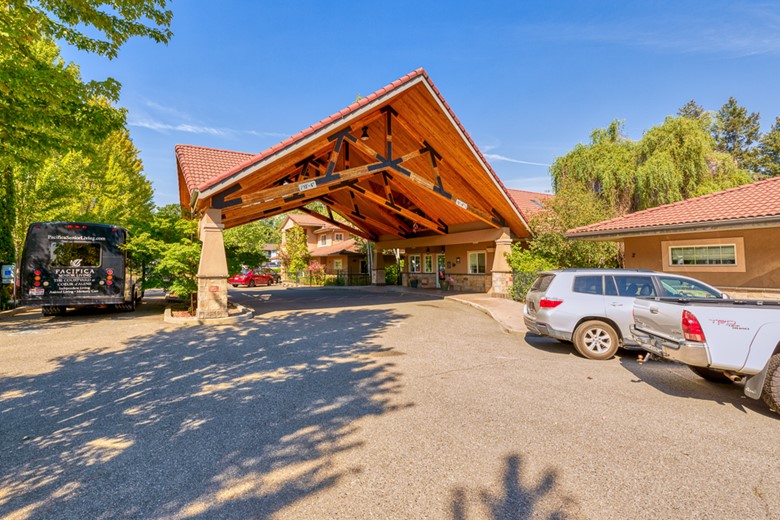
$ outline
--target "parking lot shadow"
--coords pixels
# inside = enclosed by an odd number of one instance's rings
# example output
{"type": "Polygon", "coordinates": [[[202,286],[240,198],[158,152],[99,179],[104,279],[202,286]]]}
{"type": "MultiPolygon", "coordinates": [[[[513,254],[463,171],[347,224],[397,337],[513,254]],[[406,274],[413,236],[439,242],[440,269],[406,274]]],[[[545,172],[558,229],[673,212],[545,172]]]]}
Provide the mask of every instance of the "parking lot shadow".
{"type": "Polygon", "coordinates": [[[654,360],[642,363],[636,356],[625,356],[620,359],[622,366],[636,376],[634,383],[645,383],[667,395],[682,398],[691,399],[710,400],[722,405],[729,405],[745,413],[749,410],[765,416],[780,419],[780,415],[771,412],[762,400],[756,400],[746,397],[743,392],[743,384],[721,384],[710,382],[696,375],[684,365],[663,361],[654,360]]]}
{"type": "Polygon", "coordinates": [[[236,327],[186,327],[170,329],[131,340],[120,350],[84,352],[58,360],[57,370],[34,376],[0,378],[0,518],[267,518],[310,495],[333,486],[348,473],[361,471],[360,467],[342,467],[334,461],[338,454],[359,447],[364,441],[355,423],[362,418],[388,413],[411,404],[396,402],[400,383],[387,356],[377,356],[376,336],[407,316],[391,310],[366,308],[329,312],[298,312],[273,320],[253,320],[236,327]]]}
{"type": "Polygon", "coordinates": [[[505,457],[500,489],[498,492],[486,488],[478,489],[468,489],[460,487],[453,490],[451,501],[452,520],[467,520],[471,518],[489,518],[493,520],[523,520],[531,518],[546,518],[552,520],[579,517],[577,502],[561,491],[557,482],[558,478],[556,470],[548,470],[534,483],[524,484],[522,472],[522,455],[512,454],[505,457]]]}

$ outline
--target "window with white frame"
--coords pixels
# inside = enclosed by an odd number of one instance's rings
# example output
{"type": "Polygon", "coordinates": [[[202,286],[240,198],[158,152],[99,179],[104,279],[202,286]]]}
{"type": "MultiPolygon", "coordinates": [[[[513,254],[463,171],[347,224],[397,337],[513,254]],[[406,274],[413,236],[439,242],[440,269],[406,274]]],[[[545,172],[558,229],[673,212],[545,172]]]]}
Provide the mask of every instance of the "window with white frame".
{"type": "Polygon", "coordinates": [[[421,273],[421,255],[409,255],[409,273],[421,273]]]}
{"type": "Polygon", "coordinates": [[[433,256],[431,255],[425,255],[424,260],[424,272],[427,273],[432,273],[433,271],[433,256]]]}
{"type": "Polygon", "coordinates": [[[736,260],[736,244],[718,244],[716,245],[699,245],[673,246],[669,248],[670,261],[670,265],[716,265],[733,266],[737,265],[736,260]]]}
{"type": "Polygon", "coordinates": [[[342,263],[342,259],[334,259],[333,264],[333,269],[336,271],[341,271],[343,268],[342,263]]]}
{"type": "Polygon", "coordinates": [[[327,239],[325,234],[320,235],[319,244],[321,246],[325,246],[327,242],[327,239]]]}
{"type": "Polygon", "coordinates": [[[335,241],[342,241],[343,239],[343,234],[341,233],[335,233],[334,238],[335,241]]]}
{"type": "Polygon", "coordinates": [[[474,251],[472,252],[468,252],[468,270],[469,274],[486,274],[486,253],[483,251],[474,251]]]}

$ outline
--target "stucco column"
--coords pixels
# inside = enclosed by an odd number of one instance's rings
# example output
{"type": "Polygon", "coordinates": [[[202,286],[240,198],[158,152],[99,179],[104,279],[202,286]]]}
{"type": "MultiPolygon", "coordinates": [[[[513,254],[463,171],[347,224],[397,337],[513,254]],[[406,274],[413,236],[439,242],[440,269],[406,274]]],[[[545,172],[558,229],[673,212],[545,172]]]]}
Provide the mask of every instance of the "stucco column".
{"type": "Polygon", "coordinates": [[[380,248],[375,246],[372,255],[372,261],[371,284],[374,285],[385,285],[385,272],[384,257],[380,248]]]}
{"type": "Polygon", "coordinates": [[[494,296],[507,298],[511,296],[512,276],[512,271],[505,256],[511,252],[512,241],[509,228],[502,228],[501,236],[495,241],[496,247],[491,271],[492,275],[492,285],[489,293],[494,296]]]}
{"type": "Polygon", "coordinates": [[[227,278],[229,276],[222,232],[224,228],[221,222],[221,209],[209,209],[204,212],[199,224],[199,237],[202,243],[201,255],[198,272],[198,299],[197,316],[200,319],[228,317],[227,278]]]}

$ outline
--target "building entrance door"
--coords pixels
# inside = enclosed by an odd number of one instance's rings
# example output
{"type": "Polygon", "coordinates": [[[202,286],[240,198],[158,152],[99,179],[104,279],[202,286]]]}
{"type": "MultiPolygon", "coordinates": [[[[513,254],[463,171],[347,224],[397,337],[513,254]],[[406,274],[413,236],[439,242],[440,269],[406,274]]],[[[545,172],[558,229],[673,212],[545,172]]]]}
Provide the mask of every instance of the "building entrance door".
{"type": "Polygon", "coordinates": [[[441,289],[442,284],[445,274],[446,263],[446,259],[444,254],[437,254],[437,266],[436,287],[441,289]]]}

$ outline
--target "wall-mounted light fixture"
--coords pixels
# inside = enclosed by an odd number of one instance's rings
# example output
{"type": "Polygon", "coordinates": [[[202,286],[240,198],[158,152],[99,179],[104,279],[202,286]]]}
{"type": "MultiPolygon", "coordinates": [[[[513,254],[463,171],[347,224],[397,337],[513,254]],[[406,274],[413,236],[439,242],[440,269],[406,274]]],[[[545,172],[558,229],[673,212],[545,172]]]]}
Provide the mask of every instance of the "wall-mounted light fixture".
{"type": "Polygon", "coordinates": [[[366,141],[369,139],[368,130],[367,126],[363,126],[362,129],[362,133],[360,138],[362,141],[366,141]]]}
{"type": "Polygon", "coordinates": [[[461,262],[461,258],[460,257],[456,257],[456,264],[459,264],[461,262]]]}

